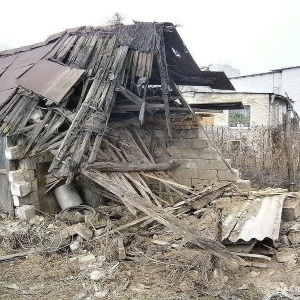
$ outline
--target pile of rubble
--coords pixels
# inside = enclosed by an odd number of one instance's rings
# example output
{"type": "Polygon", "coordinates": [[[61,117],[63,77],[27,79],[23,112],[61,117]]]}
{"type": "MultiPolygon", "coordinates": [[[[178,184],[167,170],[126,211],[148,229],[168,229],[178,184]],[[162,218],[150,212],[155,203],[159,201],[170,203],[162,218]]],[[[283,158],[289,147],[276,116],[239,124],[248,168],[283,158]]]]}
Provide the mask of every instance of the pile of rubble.
{"type": "Polygon", "coordinates": [[[95,287],[91,298],[87,298],[86,293],[84,299],[108,298],[128,293],[132,295],[153,295],[153,283],[158,284],[152,277],[145,280],[140,277],[144,275],[141,270],[138,276],[128,276],[132,272],[147,265],[147,277],[150,268],[157,268],[165,275],[172,269],[180,272],[175,276],[156,287],[174,295],[184,295],[191,298],[210,295],[210,300],[237,295],[243,299],[250,299],[254,295],[264,295],[264,291],[257,286],[239,283],[237,277],[250,276],[251,280],[258,280],[265,270],[271,271],[283,264],[285,268],[293,268],[298,264],[299,227],[299,193],[290,193],[281,189],[269,189],[262,191],[240,191],[231,183],[210,182],[191,191],[189,198],[177,198],[172,205],[165,205],[164,210],[169,211],[183,227],[199,234],[207,244],[191,242],[188,231],[186,236],[179,235],[176,231],[172,231],[147,215],[140,213],[136,216],[132,215],[124,205],[111,202],[95,209],[82,205],[67,209],[54,216],[37,213],[33,216],[27,216],[23,219],[9,219],[5,214],[1,214],[0,238],[1,242],[0,263],[33,255],[50,256],[56,255],[67,256],[70,264],[76,266],[90,284],[101,283],[101,288],[95,287]],[[277,202],[276,213],[272,215],[272,205],[268,209],[268,214],[263,216],[265,222],[259,224],[261,232],[268,233],[271,227],[272,235],[261,239],[253,227],[251,233],[247,232],[247,222],[259,219],[259,215],[264,213],[264,201],[277,202]],[[227,246],[223,253],[232,253],[232,260],[228,260],[229,254],[224,254],[221,260],[214,255],[214,244],[209,250],[208,241],[220,241],[227,246]],[[121,287],[116,288],[116,280],[121,280],[121,287]],[[237,235],[244,238],[232,242],[237,235]],[[246,240],[246,233],[253,236],[246,240]],[[273,218],[279,214],[279,220],[273,218]],[[228,285],[228,280],[235,282],[228,285]],[[196,198],[194,192],[198,193],[196,198]]]}

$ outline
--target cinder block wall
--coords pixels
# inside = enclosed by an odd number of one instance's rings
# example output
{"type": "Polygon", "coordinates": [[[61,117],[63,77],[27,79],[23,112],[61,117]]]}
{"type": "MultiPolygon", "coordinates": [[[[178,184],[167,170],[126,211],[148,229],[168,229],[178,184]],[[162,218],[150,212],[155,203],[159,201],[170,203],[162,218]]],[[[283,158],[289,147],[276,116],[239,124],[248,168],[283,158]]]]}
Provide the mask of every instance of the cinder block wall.
{"type": "MultiPolygon", "coordinates": [[[[168,139],[166,149],[157,149],[155,153],[157,162],[174,161],[178,161],[181,165],[171,172],[178,180],[181,183],[188,186],[195,186],[204,181],[202,180],[212,180],[217,179],[221,181],[230,181],[237,182],[239,179],[239,174],[238,170],[234,170],[234,173],[231,172],[225,162],[219,156],[216,150],[209,145],[209,141],[202,136],[201,130],[197,128],[191,129],[177,129],[173,130],[173,140],[168,139]]],[[[230,159],[226,161],[230,166],[230,159]]]]}
{"type": "MultiPolygon", "coordinates": [[[[243,188],[249,188],[250,186],[248,181],[241,180],[239,176],[239,171],[235,169],[230,170],[222,158],[218,154],[216,150],[211,146],[203,131],[196,122],[191,119],[187,119],[177,122],[173,122],[172,135],[172,139],[167,137],[166,131],[161,129],[154,129],[153,132],[155,137],[158,142],[154,150],[154,155],[157,162],[176,161],[181,164],[176,168],[170,172],[178,179],[179,183],[189,186],[196,186],[208,180],[230,181],[236,183],[243,188]]],[[[226,160],[227,164],[231,166],[231,160],[226,160]]]]}

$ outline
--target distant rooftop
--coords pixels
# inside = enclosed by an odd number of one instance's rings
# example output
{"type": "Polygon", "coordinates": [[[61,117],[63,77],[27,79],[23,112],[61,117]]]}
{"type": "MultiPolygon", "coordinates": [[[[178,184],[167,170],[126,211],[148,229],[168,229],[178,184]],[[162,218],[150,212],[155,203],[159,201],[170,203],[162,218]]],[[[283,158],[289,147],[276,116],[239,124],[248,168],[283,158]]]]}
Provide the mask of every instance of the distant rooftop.
{"type": "Polygon", "coordinates": [[[230,79],[240,78],[247,77],[262,75],[270,74],[275,73],[279,73],[283,71],[281,70],[286,70],[291,69],[300,68],[300,66],[290,66],[292,67],[287,67],[276,69],[266,72],[256,73],[245,75],[230,77],[230,79]]]}

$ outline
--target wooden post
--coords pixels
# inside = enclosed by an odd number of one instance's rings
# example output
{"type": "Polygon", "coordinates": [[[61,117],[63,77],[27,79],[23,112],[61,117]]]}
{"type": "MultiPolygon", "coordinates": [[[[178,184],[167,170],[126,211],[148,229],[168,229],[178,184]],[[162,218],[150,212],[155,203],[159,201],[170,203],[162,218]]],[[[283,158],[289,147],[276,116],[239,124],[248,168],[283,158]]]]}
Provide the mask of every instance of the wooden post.
{"type": "Polygon", "coordinates": [[[294,191],[295,182],[294,181],[294,167],[292,155],[292,150],[291,129],[291,114],[292,110],[293,110],[291,101],[288,98],[288,107],[286,116],[285,120],[284,141],[285,139],[285,150],[287,162],[288,175],[289,187],[289,191],[294,191]]]}

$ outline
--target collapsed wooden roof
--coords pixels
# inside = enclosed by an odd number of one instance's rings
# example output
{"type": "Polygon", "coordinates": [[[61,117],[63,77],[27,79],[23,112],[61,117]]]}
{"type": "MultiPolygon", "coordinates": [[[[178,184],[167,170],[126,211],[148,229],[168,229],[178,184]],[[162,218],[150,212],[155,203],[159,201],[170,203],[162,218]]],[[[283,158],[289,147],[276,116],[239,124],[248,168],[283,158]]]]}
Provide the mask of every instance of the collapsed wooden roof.
{"type": "MultiPolygon", "coordinates": [[[[130,26],[84,27],[68,30],[49,37],[45,42],[17,49],[5,51],[0,54],[0,112],[1,132],[8,135],[21,146],[22,157],[31,156],[50,150],[55,155],[49,170],[56,179],[51,183],[51,188],[64,180],[70,181],[80,172],[101,186],[105,197],[115,200],[121,200],[133,214],[137,209],[189,239],[202,248],[208,249],[220,257],[232,258],[225,248],[217,242],[201,237],[179,222],[177,218],[162,208],[161,199],[149,188],[142,176],[141,171],[168,170],[168,164],[157,164],[147,148],[138,132],[120,128],[137,121],[143,124],[147,115],[162,114],[168,134],[172,135],[170,123],[171,114],[189,114],[194,112],[185,101],[177,88],[177,84],[190,85],[208,85],[213,88],[226,89],[234,89],[223,72],[202,72],[196,64],[178,34],[174,25],[167,23],[138,23],[130,26]],[[136,172],[128,174],[129,169],[136,172]]],[[[174,186],[194,195],[190,201],[202,195],[200,192],[150,174],[143,174],[166,184],[170,189],[175,190],[174,186]]],[[[177,193],[186,197],[181,191],[177,193]]]]}
{"type": "Polygon", "coordinates": [[[213,88],[234,89],[223,72],[206,72],[200,71],[177,32],[175,26],[169,23],[137,23],[133,25],[124,25],[100,27],[82,27],[68,30],[51,36],[43,43],[2,52],[0,56],[0,119],[2,123],[1,131],[10,135],[26,134],[25,147],[25,154],[36,154],[47,149],[57,150],[50,171],[59,170],[57,177],[71,177],[70,173],[74,174],[82,162],[95,162],[103,136],[112,121],[128,119],[129,115],[138,117],[142,125],[146,114],[164,114],[169,135],[171,136],[170,115],[174,113],[190,113],[191,109],[184,100],[177,88],[176,84],[197,85],[208,85],[213,88]],[[29,123],[33,113],[40,109],[40,123],[29,123]],[[72,170],[67,176],[65,169],[72,170]]]}

